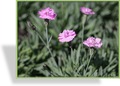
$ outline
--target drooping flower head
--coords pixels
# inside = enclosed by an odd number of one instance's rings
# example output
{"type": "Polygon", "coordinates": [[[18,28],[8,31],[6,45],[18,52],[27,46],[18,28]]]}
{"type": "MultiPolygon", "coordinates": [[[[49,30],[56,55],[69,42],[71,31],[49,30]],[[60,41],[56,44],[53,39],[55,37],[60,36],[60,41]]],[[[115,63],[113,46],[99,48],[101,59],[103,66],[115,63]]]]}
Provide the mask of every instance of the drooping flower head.
{"type": "Polygon", "coordinates": [[[92,9],[84,7],[81,7],[80,10],[81,12],[87,15],[92,15],[96,13],[92,10],[92,9]]]}
{"type": "Polygon", "coordinates": [[[58,36],[59,41],[63,43],[64,42],[69,42],[73,40],[73,39],[76,35],[75,31],[71,30],[64,30],[63,32],[59,34],[59,38],[58,36]]]}
{"type": "Polygon", "coordinates": [[[52,20],[54,20],[55,19],[57,15],[54,11],[54,10],[49,7],[48,7],[44,9],[43,9],[39,11],[38,10],[39,18],[45,19],[52,20]]]}
{"type": "Polygon", "coordinates": [[[101,48],[102,44],[102,42],[100,38],[90,37],[88,38],[86,38],[88,39],[84,41],[83,44],[89,47],[100,48],[101,48]]]}

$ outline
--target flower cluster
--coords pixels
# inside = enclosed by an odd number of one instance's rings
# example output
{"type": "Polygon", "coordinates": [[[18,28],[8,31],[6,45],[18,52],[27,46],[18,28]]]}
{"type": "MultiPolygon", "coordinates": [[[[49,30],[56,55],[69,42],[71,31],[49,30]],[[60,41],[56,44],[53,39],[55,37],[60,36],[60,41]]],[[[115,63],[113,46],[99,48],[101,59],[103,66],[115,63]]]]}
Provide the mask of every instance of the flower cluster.
{"type": "MultiPolygon", "coordinates": [[[[38,11],[39,17],[40,18],[44,19],[53,20],[55,19],[57,15],[53,9],[49,7],[48,7],[44,9],[43,9],[40,11],[38,11]]],[[[58,36],[59,41],[63,43],[64,42],[69,42],[73,40],[76,35],[75,31],[71,30],[64,30],[63,32],[59,34],[59,38],[58,36]]],[[[102,42],[100,38],[90,37],[88,39],[83,42],[83,44],[89,47],[100,48],[102,46],[102,42]]],[[[80,10],[83,14],[88,15],[92,15],[96,13],[92,10],[92,9],[84,7],[81,7],[80,10]]]]}
{"type": "Polygon", "coordinates": [[[100,38],[90,37],[88,38],[86,38],[88,39],[84,41],[83,44],[89,47],[100,48],[102,46],[102,42],[100,38]]]}

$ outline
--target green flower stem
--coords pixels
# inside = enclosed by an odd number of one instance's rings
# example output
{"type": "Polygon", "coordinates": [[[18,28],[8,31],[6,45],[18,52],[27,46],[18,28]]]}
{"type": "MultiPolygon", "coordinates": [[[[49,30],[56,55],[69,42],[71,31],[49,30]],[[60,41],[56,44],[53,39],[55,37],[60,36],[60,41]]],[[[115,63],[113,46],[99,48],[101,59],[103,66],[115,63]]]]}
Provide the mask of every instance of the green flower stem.
{"type": "Polygon", "coordinates": [[[86,68],[86,72],[87,70],[89,65],[93,54],[93,52],[91,48],[89,48],[89,53],[90,59],[89,57],[88,63],[86,68]]]}
{"type": "Polygon", "coordinates": [[[46,30],[46,43],[47,41],[46,46],[47,48],[52,58],[51,58],[53,62],[55,65],[56,67],[57,65],[53,57],[54,57],[49,46],[49,45],[51,38],[49,40],[48,35],[48,22],[45,22],[46,30]]]}
{"type": "Polygon", "coordinates": [[[84,34],[84,29],[87,17],[87,15],[84,15],[82,21],[83,19],[82,24],[82,42],[83,44],[84,34]]]}
{"type": "Polygon", "coordinates": [[[52,58],[51,58],[53,62],[55,65],[56,66],[57,65],[53,57],[54,57],[50,49],[49,44],[52,37],[52,35],[49,40],[48,36],[48,32],[47,28],[48,24],[49,23],[45,22],[46,28],[46,40],[48,41],[45,42],[39,32],[40,31],[38,31],[35,29],[34,28],[35,31],[38,35],[41,40],[48,50],[48,51],[50,54],[52,58]]]}
{"type": "Polygon", "coordinates": [[[48,33],[46,28],[46,35],[47,43],[45,42],[39,32],[36,30],[35,31],[38,35],[41,40],[48,50],[52,57],[53,57],[53,55],[49,47],[48,38],[48,33]]]}
{"type": "Polygon", "coordinates": [[[46,27],[48,27],[48,23],[46,21],[45,24],[46,28],[45,26],[46,32],[46,43],[47,45],[46,46],[48,50],[52,57],[53,57],[53,55],[50,49],[49,44],[48,32],[48,28],[46,27]]]}
{"type": "Polygon", "coordinates": [[[41,40],[45,46],[47,45],[40,34],[37,30],[35,30],[41,40]]]}
{"type": "Polygon", "coordinates": [[[46,31],[46,36],[47,44],[49,47],[48,38],[48,32],[47,27],[48,25],[46,21],[46,25],[45,23],[46,27],[45,26],[46,31]]]}
{"type": "Polygon", "coordinates": [[[54,59],[53,60],[53,55],[49,47],[50,40],[52,39],[52,35],[49,40],[48,35],[48,29],[47,31],[48,22],[45,22],[46,28],[46,36],[47,42],[45,42],[39,32],[34,26],[34,25],[31,24],[31,22],[27,22],[28,26],[31,27],[32,27],[32,28],[38,35],[40,39],[41,40],[48,50],[48,51],[50,54],[55,65],[56,63],[54,59]]]}

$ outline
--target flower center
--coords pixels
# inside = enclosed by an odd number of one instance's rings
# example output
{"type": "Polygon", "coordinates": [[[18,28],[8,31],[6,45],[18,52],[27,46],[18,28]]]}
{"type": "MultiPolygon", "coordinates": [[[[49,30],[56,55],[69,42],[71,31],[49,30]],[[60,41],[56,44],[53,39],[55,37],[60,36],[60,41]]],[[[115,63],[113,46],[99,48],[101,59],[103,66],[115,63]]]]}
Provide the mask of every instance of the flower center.
{"type": "Polygon", "coordinates": [[[66,32],[64,35],[65,39],[66,38],[69,36],[69,32],[66,32]]]}
{"type": "Polygon", "coordinates": [[[50,13],[46,12],[45,15],[48,15],[50,13]]]}

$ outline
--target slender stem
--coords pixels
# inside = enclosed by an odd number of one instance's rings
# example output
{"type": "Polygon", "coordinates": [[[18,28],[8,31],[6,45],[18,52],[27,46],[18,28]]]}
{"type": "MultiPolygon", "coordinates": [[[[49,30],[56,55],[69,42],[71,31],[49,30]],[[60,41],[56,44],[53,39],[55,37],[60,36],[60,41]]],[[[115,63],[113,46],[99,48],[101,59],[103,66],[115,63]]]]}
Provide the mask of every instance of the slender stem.
{"type": "Polygon", "coordinates": [[[45,23],[46,27],[46,43],[47,41],[46,46],[47,48],[52,58],[51,58],[53,62],[55,65],[56,66],[57,65],[53,57],[54,57],[52,52],[51,51],[50,47],[49,46],[49,40],[52,40],[48,38],[48,29],[47,31],[48,27],[47,29],[48,23],[48,22],[45,23]]]}
{"type": "Polygon", "coordinates": [[[51,56],[53,57],[53,55],[50,49],[51,48],[46,48],[48,49],[51,56]]]}
{"type": "Polygon", "coordinates": [[[52,35],[49,39],[48,43],[50,43],[50,42],[52,38],[52,35]]]}
{"type": "Polygon", "coordinates": [[[46,47],[46,44],[42,37],[37,30],[35,30],[41,40],[46,47]]]}
{"type": "Polygon", "coordinates": [[[47,45],[49,45],[48,42],[48,35],[47,24],[46,25],[46,29],[45,27],[46,31],[46,35],[47,45]]]}
{"type": "Polygon", "coordinates": [[[82,26],[83,30],[82,28],[82,42],[83,44],[84,34],[84,23],[82,26]]]}
{"type": "Polygon", "coordinates": [[[47,31],[48,22],[45,22],[46,28],[46,36],[47,42],[45,42],[37,29],[29,22],[27,22],[30,28],[30,25],[34,31],[35,29],[35,31],[38,35],[41,40],[48,50],[52,57],[53,57],[53,55],[49,47],[49,43],[52,37],[51,37],[49,41],[48,39],[48,29],[47,31]]]}
{"type": "Polygon", "coordinates": [[[51,56],[53,57],[53,55],[50,49],[49,45],[49,41],[48,38],[49,40],[48,35],[48,27],[47,29],[48,23],[47,22],[45,23],[46,29],[45,27],[46,31],[46,43],[47,45],[46,46],[51,56]]]}
{"type": "Polygon", "coordinates": [[[89,53],[90,59],[89,57],[88,63],[86,68],[86,72],[87,70],[89,65],[92,57],[93,53],[92,49],[89,48],[89,53]]]}
{"type": "Polygon", "coordinates": [[[48,50],[48,51],[50,54],[52,58],[53,63],[56,65],[57,65],[53,57],[54,57],[49,47],[49,43],[52,37],[49,39],[48,36],[48,32],[47,27],[48,23],[46,22],[45,26],[46,24],[46,40],[48,41],[45,42],[42,37],[39,33],[39,31],[38,31],[35,29],[34,28],[35,31],[38,35],[41,40],[48,50]]]}
{"type": "Polygon", "coordinates": [[[82,27],[82,42],[83,44],[84,34],[84,29],[86,21],[87,15],[85,15],[83,16],[82,27]]]}
{"type": "MultiPolygon", "coordinates": [[[[46,35],[47,43],[45,43],[45,42],[37,30],[35,30],[41,40],[48,50],[52,57],[53,57],[53,55],[49,47],[48,38],[48,34],[47,34],[46,35]]],[[[47,31],[46,29],[46,34],[47,32],[47,31]]]]}

